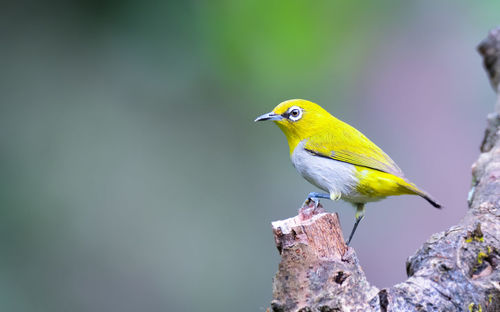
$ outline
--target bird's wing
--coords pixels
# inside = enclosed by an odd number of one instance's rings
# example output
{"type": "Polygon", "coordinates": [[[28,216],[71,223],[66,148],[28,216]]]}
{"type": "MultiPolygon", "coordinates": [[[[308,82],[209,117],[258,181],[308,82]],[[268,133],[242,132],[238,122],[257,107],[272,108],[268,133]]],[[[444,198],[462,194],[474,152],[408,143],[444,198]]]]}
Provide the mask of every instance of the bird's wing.
{"type": "Polygon", "coordinates": [[[345,123],[345,126],[336,128],[341,130],[332,129],[332,131],[327,131],[320,135],[308,138],[303,146],[305,150],[315,155],[327,158],[377,170],[392,174],[400,177],[404,176],[402,171],[391,158],[359,131],[345,123]]]}

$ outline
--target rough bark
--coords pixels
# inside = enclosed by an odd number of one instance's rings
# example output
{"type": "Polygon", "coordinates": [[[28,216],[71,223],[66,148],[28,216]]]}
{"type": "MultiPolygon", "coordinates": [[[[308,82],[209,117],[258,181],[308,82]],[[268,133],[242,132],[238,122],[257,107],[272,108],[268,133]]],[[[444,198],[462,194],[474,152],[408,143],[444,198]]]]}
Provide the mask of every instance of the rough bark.
{"type": "MultiPolygon", "coordinates": [[[[408,279],[390,288],[380,289],[370,285],[362,270],[354,250],[345,245],[337,215],[324,212],[306,205],[296,217],[281,221],[273,222],[273,231],[277,247],[281,255],[279,269],[273,281],[273,299],[270,310],[275,311],[436,311],[500,311],[500,108],[500,95],[494,112],[488,116],[488,124],[481,147],[481,154],[472,167],[473,182],[469,197],[469,208],[463,219],[456,225],[442,232],[434,234],[413,256],[409,257],[406,264],[408,279]]],[[[487,38],[477,48],[484,59],[484,64],[494,90],[498,93],[500,86],[500,27],[490,32],[487,38]]]]}

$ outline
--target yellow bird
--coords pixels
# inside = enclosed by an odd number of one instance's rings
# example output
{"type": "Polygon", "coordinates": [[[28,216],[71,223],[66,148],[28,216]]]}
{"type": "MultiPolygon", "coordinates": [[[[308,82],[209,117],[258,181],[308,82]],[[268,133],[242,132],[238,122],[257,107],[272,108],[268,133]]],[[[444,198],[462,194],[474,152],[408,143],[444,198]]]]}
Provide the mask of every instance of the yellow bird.
{"type": "Polygon", "coordinates": [[[318,105],[307,100],[293,99],[281,103],[271,112],[258,117],[255,121],[261,121],[270,120],[275,122],[284,133],[288,141],[291,160],[297,171],[309,182],[328,193],[311,192],[308,196],[317,206],[320,198],[335,200],[342,199],[353,204],[357,209],[355,223],[348,240],[349,244],[359,223],[364,217],[364,208],[366,203],[380,200],[388,196],[409,194],[421,196],[437,209],[442,207],[431,196],[406,179],[401,170],[392,159],[358,130],[334,117],[318,105]]]}

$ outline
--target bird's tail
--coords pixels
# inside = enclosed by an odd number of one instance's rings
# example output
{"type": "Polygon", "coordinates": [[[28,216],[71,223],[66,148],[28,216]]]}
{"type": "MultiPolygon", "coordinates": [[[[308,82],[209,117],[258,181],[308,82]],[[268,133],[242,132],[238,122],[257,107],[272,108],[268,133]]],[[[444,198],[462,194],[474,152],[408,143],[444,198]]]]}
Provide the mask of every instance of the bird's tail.
{"type": "Polygon", "coordinates": [[[430,195],[426,192],[418,188],[415,184],[411,183],[412,182],[404,181],[407,182],[403,186],[407,189],[412,193],[420,196],[426,200],[434,207],[439,209],[442,208],[441,204],[440,204],[430,195]]]}
{"type": "Polygon", "coordinates": [[[422,193],[417,194],[427,200],[433,207],[440,209],[442,208],[441,204],[439,203],[428,194],[424,192],[420,192],[422,193]]]}

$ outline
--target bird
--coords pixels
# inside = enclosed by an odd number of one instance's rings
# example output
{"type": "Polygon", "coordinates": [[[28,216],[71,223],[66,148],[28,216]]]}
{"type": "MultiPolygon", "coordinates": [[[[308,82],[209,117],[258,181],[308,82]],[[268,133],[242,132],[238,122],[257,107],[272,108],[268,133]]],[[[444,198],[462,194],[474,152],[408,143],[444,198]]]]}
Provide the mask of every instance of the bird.
{"type": "Polygon", "coordinates": [[[301,99],[291,99],[278,104],[272,111],[257,117],[254,121],[272,121],[280,128],[287,138],[291,161],[296,170],[309,182],[327,193],[315,192],[309,192],[306,202],[312,200],[316,208],[320,199],[343,200],[353,204],[356,209],[355,222],[347,243],[349,245],[360,222],[365,217],[365,203],[381,200],[389,196],[404,195],[417,195],[423,198],[436,208],[441,208],[440,204],[427,193],[405,178],[403,172],[390,157],[358,130],[346,123],[336,118],[316,103],[301,99]]]}

